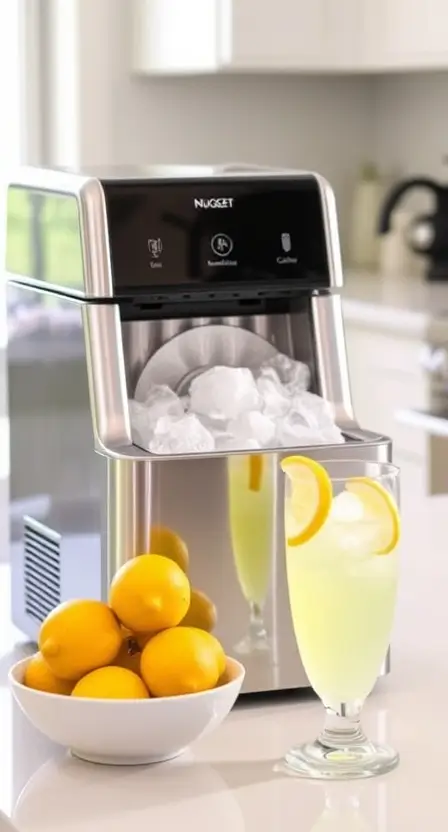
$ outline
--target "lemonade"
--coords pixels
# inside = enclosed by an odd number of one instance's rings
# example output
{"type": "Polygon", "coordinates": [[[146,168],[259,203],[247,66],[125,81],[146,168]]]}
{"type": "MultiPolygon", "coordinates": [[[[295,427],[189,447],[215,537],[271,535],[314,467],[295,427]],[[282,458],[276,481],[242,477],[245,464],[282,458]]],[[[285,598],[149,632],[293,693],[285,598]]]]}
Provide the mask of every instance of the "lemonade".
{"type": "Polygon", "coordinates": [[[398,576],[398,557],[396,553],[383,557],[363,551],[362,544],[356,549],[357,533],[362,542],[362,528],[358,531],[355,523],[350,523],[352,537],[347,544],[347,529],[330,516],[319,533],[307,543],[297,547],[287,546],[287,572],[290,604],[294,629],[304,667],[313,687],[325,704],[336,709],[339,704],[365,698],[371,691],[387,651],[394,613],[398,576]]]}
{"type": "Polygon", "coordinates": [[[275,468],[273,455],[235,455],[228,458],[228,492],[230,529],[234,561],[241,590],[247,602],[261,607],[265,600],[268,589],[272,559],[275,503],[275,468]]]}
{"type": "Polygon", "coordinates": [[[367,740],[360,726],[360,714],[363,702],[372,689],[388,649],[396,600],[398,577],[398,545],[400,537],[400,520],[395,495],[399,473],[392,465],[358,461],[331,461],[321,464],[309,458],[293,456],[282,460],[281,467],[285,474],[285,525],[287,578],[292,622],[302,662],[311,684],[327,708],[327,720],[318,740],[290,751],[286,756],[287,764],[301,775],[327,779],[372,776],[395,768],[399,757],[390,747],[377,745],[367,740]]]}

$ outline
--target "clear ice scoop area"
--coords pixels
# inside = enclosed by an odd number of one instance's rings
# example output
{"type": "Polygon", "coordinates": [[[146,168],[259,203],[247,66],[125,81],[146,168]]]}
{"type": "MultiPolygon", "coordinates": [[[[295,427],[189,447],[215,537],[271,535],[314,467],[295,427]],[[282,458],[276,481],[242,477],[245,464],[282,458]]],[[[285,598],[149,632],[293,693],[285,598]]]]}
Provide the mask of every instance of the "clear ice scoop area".
{"type": "Polygon", "coordinates": [[[344,442],[343,434],[335,421],[333,404],[321,396],[318,388],[307,304],[304,298],[300,309],[290,314],[220,319],[193,319],[123,322],[123,329],[132,443],[153,455],[165,456],[225,453],[338,444],[344,442]]]}

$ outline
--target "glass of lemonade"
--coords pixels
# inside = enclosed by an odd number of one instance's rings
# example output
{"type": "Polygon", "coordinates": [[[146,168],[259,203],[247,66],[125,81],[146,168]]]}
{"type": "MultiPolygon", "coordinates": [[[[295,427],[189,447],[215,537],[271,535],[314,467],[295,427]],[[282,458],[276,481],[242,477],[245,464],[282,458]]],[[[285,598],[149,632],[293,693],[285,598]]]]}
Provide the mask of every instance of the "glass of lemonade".
{"type": "Polygon", "coordinates": [[[393,769],[398,763],[399,756],[392,748],[369,741],[362,731],[360,717],[363,702],[371,691],[387,654],[393,621],[398,581],[398,547],[400,536],[400,520],[398,506],[399,470],[391,464],[362,461],[331,461],[319,463],[307,457],[292,456],[283,459],[280,464],[285,475],[285,526],[288,591],[295,636],[302,661],[310,682],[326,708],[326,718],[323,730],[316,740],[290,750],[286,756],[287,766],[301,776],[324,779],[345,779],[374,776],[393,769]]]}
{"type": "Polygon", "coordinates": [[[245,654],[267,650],[271,647],[263,616],[263,609],[269,587],[272,565],[275,527],[277,466],[275,456],[271,454],[241,454],[228,456],[228,499],[230,532],[235,569],[240,587],[249,609],[249,631],[235,647],[236,653],[245,654]]]}

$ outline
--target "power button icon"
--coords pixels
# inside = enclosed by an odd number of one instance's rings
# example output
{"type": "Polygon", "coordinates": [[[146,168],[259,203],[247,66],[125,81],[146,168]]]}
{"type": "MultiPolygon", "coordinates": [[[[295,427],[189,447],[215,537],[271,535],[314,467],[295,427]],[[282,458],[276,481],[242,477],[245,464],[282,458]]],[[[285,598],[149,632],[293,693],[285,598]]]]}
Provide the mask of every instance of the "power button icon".
{"type": "Polygon", "coordinates": [[[221,233],[217,233],[211,240],[211,248],[213,252],[217,257],[224,258],[229,256],[233,249],[233,241],[227,234],[221,233]]]}

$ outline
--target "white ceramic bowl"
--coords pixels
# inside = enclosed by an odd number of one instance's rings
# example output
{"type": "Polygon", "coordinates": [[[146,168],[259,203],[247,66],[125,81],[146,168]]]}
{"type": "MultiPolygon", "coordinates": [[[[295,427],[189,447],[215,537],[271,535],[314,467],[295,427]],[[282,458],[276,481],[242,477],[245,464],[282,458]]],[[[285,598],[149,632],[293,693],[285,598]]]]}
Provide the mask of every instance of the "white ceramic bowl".
{"type": "Polygon", "coordinates": [[[245,673],[243,666],[235,660],[227,658],[227,681],[211,691],[183,696],[137,700],[84,699],[40,692],[23,686],[24,671],[30,659],[26,658],[14,665],[9,672],[9,682],[15,699],[32,724],[53,742],[68,747],[75,756],[88,761],[113,765],[134,765],[161,762],[178,756],[197,740],[220,725],[232,708],[241,689],[245,673]]]}

